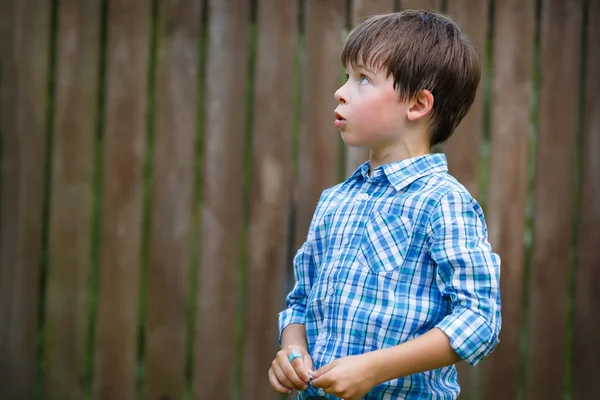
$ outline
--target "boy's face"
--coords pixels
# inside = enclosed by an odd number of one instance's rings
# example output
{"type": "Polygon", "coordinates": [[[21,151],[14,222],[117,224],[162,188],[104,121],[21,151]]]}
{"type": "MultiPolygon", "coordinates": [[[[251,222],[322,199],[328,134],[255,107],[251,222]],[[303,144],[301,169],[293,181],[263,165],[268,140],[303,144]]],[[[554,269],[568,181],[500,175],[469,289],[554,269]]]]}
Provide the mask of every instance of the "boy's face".
{"type": "Polygon", "coordinates": [[[400,133],[405,129],[407,113],[410,106],[408,102],[403,102],[398,91],[393,88],[393,76],[387,76],[386,70],[380,69],[375,71],[365,66],[355,66],[347,65],[347,72],[348,79],[344,85],[336,91],[335,97],[339,104],[335,111],[335,117],[334,126],[340,129],[342,138],[347,145],[353,147],[367,147],[373,149],[381,146],[392,145],[400,138],[400,133]]]}

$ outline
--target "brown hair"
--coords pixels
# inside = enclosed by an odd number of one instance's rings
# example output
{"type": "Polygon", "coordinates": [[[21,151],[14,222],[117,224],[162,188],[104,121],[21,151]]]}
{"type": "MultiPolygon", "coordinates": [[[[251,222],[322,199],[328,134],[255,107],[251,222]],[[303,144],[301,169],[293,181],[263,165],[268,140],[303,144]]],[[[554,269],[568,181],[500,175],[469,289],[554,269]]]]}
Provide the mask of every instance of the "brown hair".
{"type": "Polygon", "coordinates": [[[398,90],[403,100],[411,98],[424,89],[431,91],[434,98],[431,121],[431,146],[441,143],[448,139],[472,105],[481,76],[480,59],[475,45],[449,17],[433,12],[407,10],[402,12],[375,16],[368,19],[357,26],[347,38],[341,57],[342,65],[356,66],[361,64],[375,68],[383,68],[394,77],[394,88],[398,90]]]}

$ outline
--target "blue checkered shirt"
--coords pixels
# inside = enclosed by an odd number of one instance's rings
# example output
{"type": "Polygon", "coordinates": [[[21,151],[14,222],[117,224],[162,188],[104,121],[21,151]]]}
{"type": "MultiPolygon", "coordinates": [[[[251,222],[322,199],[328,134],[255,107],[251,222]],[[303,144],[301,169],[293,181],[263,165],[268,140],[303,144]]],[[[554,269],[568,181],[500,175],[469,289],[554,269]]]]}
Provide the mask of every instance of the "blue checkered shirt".
{"type": "MultiPolygon", "coordinates": [[[[305,324],[308,347],[316,370],[336,359],[398,345],[415,338],[436,327],[446,333],[455,352],[470,364],[475,365],[496,348],[501,323],[499,282],[500,260],[488,244],[486,224],[481,208],[464,187],[449,174],[444,154],[431,154],[378,167],[368,176],[369,162],[364,164],[344,182],[323,192],[314,215],[306,240],[294,258],[295,286],[286,298],[287,308],[279,314],[279,333],[290,324],[305,324]]],[[[456,399],[460,390],[455,366],[450,366],[385,382],[373,388],[363,399],[456,399]]],[[[301,392],[298,398],[303,399],[309,394],[301,392]]]]}

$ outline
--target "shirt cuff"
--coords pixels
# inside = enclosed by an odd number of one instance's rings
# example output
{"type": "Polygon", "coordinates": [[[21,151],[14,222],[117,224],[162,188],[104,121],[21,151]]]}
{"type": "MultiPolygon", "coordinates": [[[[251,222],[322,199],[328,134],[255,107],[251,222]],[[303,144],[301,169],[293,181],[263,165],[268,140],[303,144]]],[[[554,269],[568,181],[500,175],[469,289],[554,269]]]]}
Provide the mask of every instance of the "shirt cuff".
{"type": "Polygon", "coordinates": [[[279,331],[278,342],[280,346],[281,344],[282,332],[288,325],[293,324],[305,324],[305,310],[301,307],[296,306],[285,309],[278,316],[279,331]]]}
{"type": "Polygon", "coordinates": [[[452,347],[459,357],[473,366],[477,364],[484,358],[492,352],[499,342],[497,330],[492,328],[486,319],[479,314],[469,309],[459,307],[451,314],[447,316],[435,326],[444,332],[448,337],[452,347]]]}

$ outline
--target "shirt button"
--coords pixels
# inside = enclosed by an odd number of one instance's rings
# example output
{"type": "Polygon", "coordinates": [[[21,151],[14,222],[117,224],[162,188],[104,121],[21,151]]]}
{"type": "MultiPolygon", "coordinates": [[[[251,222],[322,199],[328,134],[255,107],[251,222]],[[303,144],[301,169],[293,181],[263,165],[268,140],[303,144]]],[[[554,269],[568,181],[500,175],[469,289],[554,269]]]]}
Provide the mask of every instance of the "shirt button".
{"type": "Polygon", "coordinates": [[[367,200],[369,199],[369,195],[367,193],[363,193],[361,197],[362,200],[367,200]]]}
{"type": "Polygon", "coordinates": [[[347,245],[349,242],[350,241],[348,237],[344,237],[342,241],[343,246],[344,245],[347,245]]]}
{"type": "Polygon", "coordinates": [[[334,289],[333,287],[329,287],[328,291],[328,295],[332,296],[334,293],[334,289]]]}

